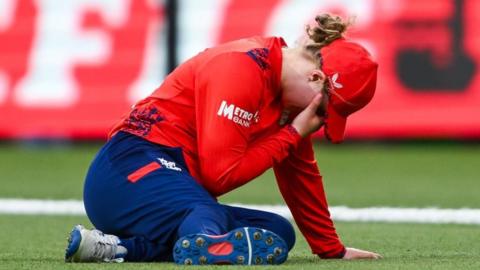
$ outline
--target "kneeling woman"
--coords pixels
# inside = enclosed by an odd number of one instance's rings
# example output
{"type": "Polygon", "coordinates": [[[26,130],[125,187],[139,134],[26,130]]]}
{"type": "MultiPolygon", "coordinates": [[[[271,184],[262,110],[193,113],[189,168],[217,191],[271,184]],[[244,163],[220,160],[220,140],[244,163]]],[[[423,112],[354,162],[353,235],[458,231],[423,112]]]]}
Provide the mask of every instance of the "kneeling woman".
{"type": "Polygon", "coordinates": [[[219,204],[215,198],[243,185],[273,167],[279,188],[298,226],[314,253],[323,258],[379,258],[378,254],[352,248],[345,248],[337,235],[329,213],[321,177],[315,159],[310,135],[323,126],[327,137],[334,143],[342,142],[347,116],[365,106],[372,98],[375,90],[377,65],[364,48],[342,37],[347,25],[341,19],[327,14],[316,17],[316,25],[307,27],[307,35],[296,47],[288,48],[281,37],[254,37],[235,41],[208,49],[187,61],[174,70],[150,96],[136,104],[130,113],[113,129],[109,140],[96,156],[87,174],[84,190],[85,208],[89,218],[97,230],[88,230],[78,224],[72,231],[65,259],[72,262],[95,261],[129,261],[133,262],[172,261],[182,264],[279,264],[285,261],[295,242],[295,232],[290,222],[277,214],[219,204]]]}

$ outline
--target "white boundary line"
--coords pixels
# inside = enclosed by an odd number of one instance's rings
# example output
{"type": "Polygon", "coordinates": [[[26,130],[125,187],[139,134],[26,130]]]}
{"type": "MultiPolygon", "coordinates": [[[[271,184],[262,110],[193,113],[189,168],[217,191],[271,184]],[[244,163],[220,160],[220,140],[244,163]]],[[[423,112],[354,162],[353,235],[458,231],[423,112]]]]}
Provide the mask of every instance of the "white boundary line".
{"type": "MultiPolygon", "coordinates": [[[[445,223],[468,224],[475,224],[480,225],[480,209],[470,209],[466,208],[458,209],[418,208],[375,207],[361,208],[352,208],[344,206],[334,206],[329,208],[332,216],[335,221],[385,222],[400,223],[445,223]]],[[[0,214],[31,215],[85,215],[85,210],[82,201],[76,200],[43,200],[21,199],[0,199],[0,214]]],[[[261,210],[276,213],[287,218],[291,219],[292,215],[288,208],[284,205],[260,205],[232,204],[235,206],[261,210]]]]}

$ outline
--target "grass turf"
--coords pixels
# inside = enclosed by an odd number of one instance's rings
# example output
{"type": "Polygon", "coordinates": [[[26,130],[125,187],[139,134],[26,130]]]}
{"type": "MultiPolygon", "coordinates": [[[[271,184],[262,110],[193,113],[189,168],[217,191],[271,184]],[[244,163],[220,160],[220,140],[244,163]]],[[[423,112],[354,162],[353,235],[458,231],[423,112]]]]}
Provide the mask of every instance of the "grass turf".
{"type": "MultiPolygon", "coordinates": [[[[480,148],[479,144],[464,145],[460,144],[420,145],[405,144],[389,145],[344,145],[334,146],[319,143],[316,147],[317,158],[323,175],[329,201],[331,205],[346,205],[352,207],[377,206],[427,207],[429,206],[458,208],[465,207],[480,208],[480,201],[478,197],[478,167],[480,148]]],[[[66,199],[82,199],[83,178],[89,165],[100,145],[30,146],[2,145],[0,149],[0,162],[1,182],[0,197],[66,199]]],[[[264,175],[242,187],[220,198],[221,202],[236,202],[264,204],[275,204],[283,202],[276,186],[272,171],[267,171],[264,175]]]]}
{"type": "MultiPolygon", "coordinates": [[[[352,246],[379,251],[385,259],[374,261],[365,261],[321,260],[312,255],[303,237],[297,233],[297,242],[286,263],[280,266],[272,267],[253,267],[261,269],[401,269],[480,269],[480,257],[478,253],[480,249],[479,232],[478,226],[456,225],[385,224],[381,223],[338,223],[337,228],[345,243],[352,246]]],[[[0,269],[128,269],[179,269],[183,267],[168,263],[87,264],[67,264],[63,262],[64,250],[66,243],[66,237],[74,223],[89,224],[85,217],[33,216],[22,216],[0,215],[0,237],[2,244],[0,255],[0,269]]],[[[218,266],[207,266],[200,269],[231,269],[234,267],[218,266]]]]}
{"type": "MultiPolygon", "coordinates": [[[[322,144],[316,146],[317,158],[321,167],[328,196],[331,205],[347,205],[351,207],[376,206],[402,206],[423,207],[427,206],[480,208],[478,197],[478,156],[480,145],[445,144],[435,145],[413,145],[409,144],[387,145],[354,145],[331,146],[322,144]]],[[[376,251],[384,255],[384,259],[377,261],[358,261],[320,260],[312,255],[303,237],[297,233],[297,243],[286,264],[273,269],[480,269],[480,226],[365,223],[337,223],[337,229],[346,245],[376,251]]],[[[100,145],[65,145],[47,147],[34,145],[0,145],[0,198],[20,198],[81,199],[83,178],[90,162],[100,145]]],[[[85,217],[0,215],[0,269],[174,269],[183,268],[170,264],[64,264],[63,253],[66,243],[65,239],[72,226],[77,223],[89,224],[85,217]]],[[[221,198],[221,202],[233,202],[269,204],[283,202],[278,192],[271,172],[267,172],[260,178],[221,198]]],[[[208,266],[201,269],[233,268],[208,266]]],[[[267,270],[272,267],[260,267],[267,270]]]]}

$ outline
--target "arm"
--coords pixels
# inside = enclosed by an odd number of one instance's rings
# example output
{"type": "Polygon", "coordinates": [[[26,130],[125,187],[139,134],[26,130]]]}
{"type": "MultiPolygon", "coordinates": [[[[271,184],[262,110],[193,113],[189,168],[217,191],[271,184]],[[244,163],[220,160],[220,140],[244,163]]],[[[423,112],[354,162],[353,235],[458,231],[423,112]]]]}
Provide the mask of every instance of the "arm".
{"type": "Polygon", "coordinates": [[[321,176],[318,169],[315,158],[310,137],[306,137],[300,143],[297,150],[281,163],[274,166],[274,170],[279,188],[300,230],[305,237],[313,252],[323,258],[342,258],[346,251],[337,234],[330,216],[321,176]]]}
{"type": "MultiPolygon", "coordinates": [[[[377,259],[382,257],[379,254],[349,247],[344,248],[337,236],[329,213],[322,182],[322,178],[318,171],[310,138],[309,137],[301,141],[296,151],[280,164],[274,167],[274,169],[280,189],[300,229],[306,238],[312,248],[313,252],[324,258],[365,259],[377,259]]],[[[323,117],[318,115],[317,111],[321,103],[322,94],[318,94],[312,100],[310,104],[293,120],[292,125],[299,133],[304,138],[320,128],[323,122],[323,117]]]]}
{"type": "Polygon", "coordinates": [[[309,244],[313,252],[323,258],[364,259],[378,259],[383,257],[379,254],[372,252],[349,247],[344,247],[337,235],[332,221],[330,215],[322,181],[322,177],[319,172],[314,155],[312,144],[310,138],[308,137],[301,141],[296,151],[281,163],[273,167],[279,188],[286,202],[290,209],[299,228],[309,244]]]}
{"type": "Polygon", "coordinates": [[[284,159],[296,146],[300,139],[300,135],[289,125],[271,136],[255,141],[250,140],[250,128],[254,121],[250,116],[261,110],[264,82],[262,71],[258,67],[249,57],[242,53],[232,53],[215,57],[208,65],[199,72],[196,81],[196,116],[199,163],[202,183],[212,195],[217,196],[227,192],[253,179],[278,162],[284,159]]]}

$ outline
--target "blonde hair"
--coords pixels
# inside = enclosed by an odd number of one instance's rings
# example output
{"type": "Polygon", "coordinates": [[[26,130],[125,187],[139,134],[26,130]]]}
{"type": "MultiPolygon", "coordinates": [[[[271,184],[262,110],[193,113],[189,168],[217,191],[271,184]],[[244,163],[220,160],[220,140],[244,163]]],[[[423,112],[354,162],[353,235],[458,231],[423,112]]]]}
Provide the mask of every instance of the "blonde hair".
{"type": "MultiPolygon", "coordinates": [[[[347,28],[353,24],[353,19],[351,18],[345,20],[338,16],[326,13],[315,16],[315,20],[316,24],[312,25],[306,25],[305,30],[308,38],[305,38],[302,48],[306,54],[316,62],[317,66],[321,68],[322,62],[320,51],[321,48],[327,46],[334,41],[338,39],[343,38],[347,28]]],[[[343,99],[330,85],[329,80],[325,80],[324,88],[328,95],[333,94],[343,99]]]]}
{"type": "Polygon", "coordinates": [[[306,25],[306,33],[309,39],[304,45],[304,49],[316,58],[319,58],[319,50],[334,41],[338,39],[343,37],[347,29],[352,23],[352,19],[346,20],[343,19],[339,16],[335,16],[327,13],[325,14],[316,15],[315,20],[316,24],[312,25],[306,25]]]}

